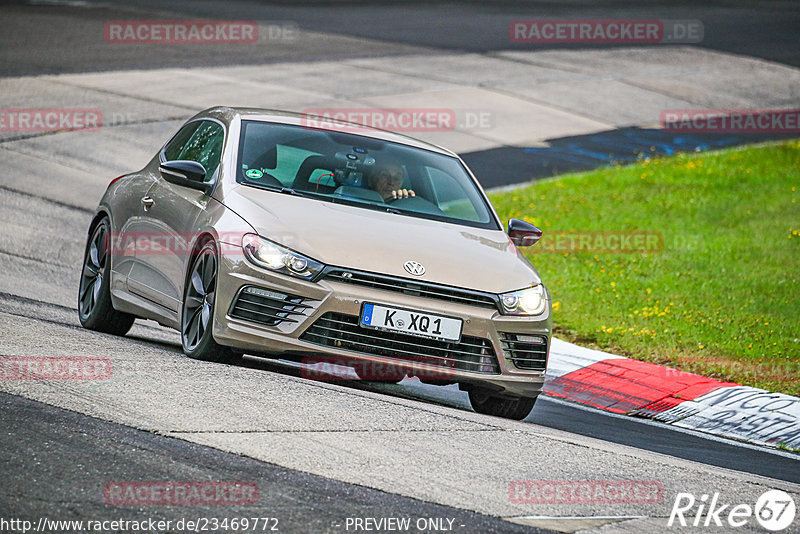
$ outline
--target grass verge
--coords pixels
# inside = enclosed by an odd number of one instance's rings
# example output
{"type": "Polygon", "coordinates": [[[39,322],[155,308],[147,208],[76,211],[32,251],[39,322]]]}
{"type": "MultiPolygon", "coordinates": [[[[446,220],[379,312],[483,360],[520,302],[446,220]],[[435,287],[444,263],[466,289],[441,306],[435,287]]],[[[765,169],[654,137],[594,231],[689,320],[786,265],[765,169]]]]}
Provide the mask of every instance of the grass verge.
{"type": "Polygon", "coordinates": [[[522,218],[544,229],[542,242],[525,250],[552,293],[556,335],[572,342],[663,365],[778,392],[800,395],[800,140],[656,159],[647,159],[632,165],[566,175],[507,192],[489,195],[501,218],[522,218]],[[644,253],[609,252],[609,235],[634,235],[638,233],[658,236],[658,243],[645,241],[644,253]],[[570,249],[569,243],[590,248],[570,249]]]}

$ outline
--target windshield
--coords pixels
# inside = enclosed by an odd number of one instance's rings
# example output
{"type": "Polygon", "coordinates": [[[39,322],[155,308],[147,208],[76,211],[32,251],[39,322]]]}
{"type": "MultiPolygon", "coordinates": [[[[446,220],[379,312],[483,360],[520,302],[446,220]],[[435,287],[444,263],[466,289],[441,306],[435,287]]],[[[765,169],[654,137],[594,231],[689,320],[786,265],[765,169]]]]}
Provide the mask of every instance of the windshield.
{"type": "Polygon", "coordinates": [[[395,143],[378,140],[353,134],[259,121],[243,121],[237,167],[237,182],[250,186],[307,195],[321,200],[483,228],[499,229],[489,207],[466,170],[457,158],[395,143]]]}

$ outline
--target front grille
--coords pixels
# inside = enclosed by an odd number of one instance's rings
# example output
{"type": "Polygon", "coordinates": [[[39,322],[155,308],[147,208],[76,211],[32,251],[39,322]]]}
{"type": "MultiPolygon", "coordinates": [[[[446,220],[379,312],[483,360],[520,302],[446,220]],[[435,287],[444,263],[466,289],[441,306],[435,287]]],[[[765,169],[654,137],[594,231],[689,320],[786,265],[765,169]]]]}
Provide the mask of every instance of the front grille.
{"type": "Polygon", "coordinates": [[[545,371],[547,360],[547,337],[543,336],[501,333],[501,342],[503,351],[507,358],[511,360],[517,368],[528,370],[536,370],[545,371]]]}
{"type": "Polygon", "coordinates": [[[324,275],[326,279],[338,282],[354,284],[421,297],[430,298],[489,308],[497,309],[497,298],[494,294],[449,286],[366,272],[339,268],[329,268],[324,275]]]}
{"type": "Polygon", "coordinates": [[[329,311],[304,332],[300,339],[316,344],[378,356],[387,357],[452,369],[489,374],[499,374],[499,364],[491,343],[488,339],[463,335],[460,342],[452,342],[422,338],[399,333],[380,331],[359,326],[358,317],[329,311]]]}
{"type": "Polygon", "coordinates": [[[294,317],[303,317],[305,310],[312,307],[303,303],[308,300],[297,296],[253,286],[246,286],[239,291],[232,304],[229,314],[230,316],[270,326],[274,326],[284,322],[299,322],[294,317]]]}

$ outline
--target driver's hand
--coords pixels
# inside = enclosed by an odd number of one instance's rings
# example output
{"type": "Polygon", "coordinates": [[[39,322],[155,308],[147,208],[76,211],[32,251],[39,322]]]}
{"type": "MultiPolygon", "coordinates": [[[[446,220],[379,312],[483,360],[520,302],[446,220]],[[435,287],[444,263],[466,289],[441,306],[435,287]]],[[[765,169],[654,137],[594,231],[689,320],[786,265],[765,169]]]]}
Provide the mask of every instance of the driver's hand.
{"type": "Polygon", "coordinates": [[[401,199],[406,198],[415,197],[415,192],[412,190],[404,189],[392,190],[392,199],[401,199]]]}

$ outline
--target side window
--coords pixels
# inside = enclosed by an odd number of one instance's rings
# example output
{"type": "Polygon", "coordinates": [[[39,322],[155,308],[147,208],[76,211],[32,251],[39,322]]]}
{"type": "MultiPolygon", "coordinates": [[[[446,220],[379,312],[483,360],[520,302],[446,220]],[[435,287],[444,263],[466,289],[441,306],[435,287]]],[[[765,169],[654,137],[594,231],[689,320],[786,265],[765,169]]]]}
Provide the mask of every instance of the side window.
{"type": "Polygon", "coordinates": [[[451,217],[472,221],[480,221],[480,217],[476,211],[475,207],[462,187],[455,178],[440,169],[429,167],[425,167],[431,180],[431,185],[440,209],[447,215],[451,217]]]}
{"type": "Polygon", "coordinates": [[[165,148],[163,153],[168,161],[181,159],[180,154],[187,142],[200,124],[199,122],[193,122],[186,125],[176,134],[165,148]]]}
{"type": "Polygon", "coordinates": [[[211,121],[201,121],[194,131],[191,136],[181,149],[177,159],[195,161],[201,164],[205,167],[207,174],[207,178],[210,179],[220,162],[224,138],[224,129],[218,123],[211,121]]]}

